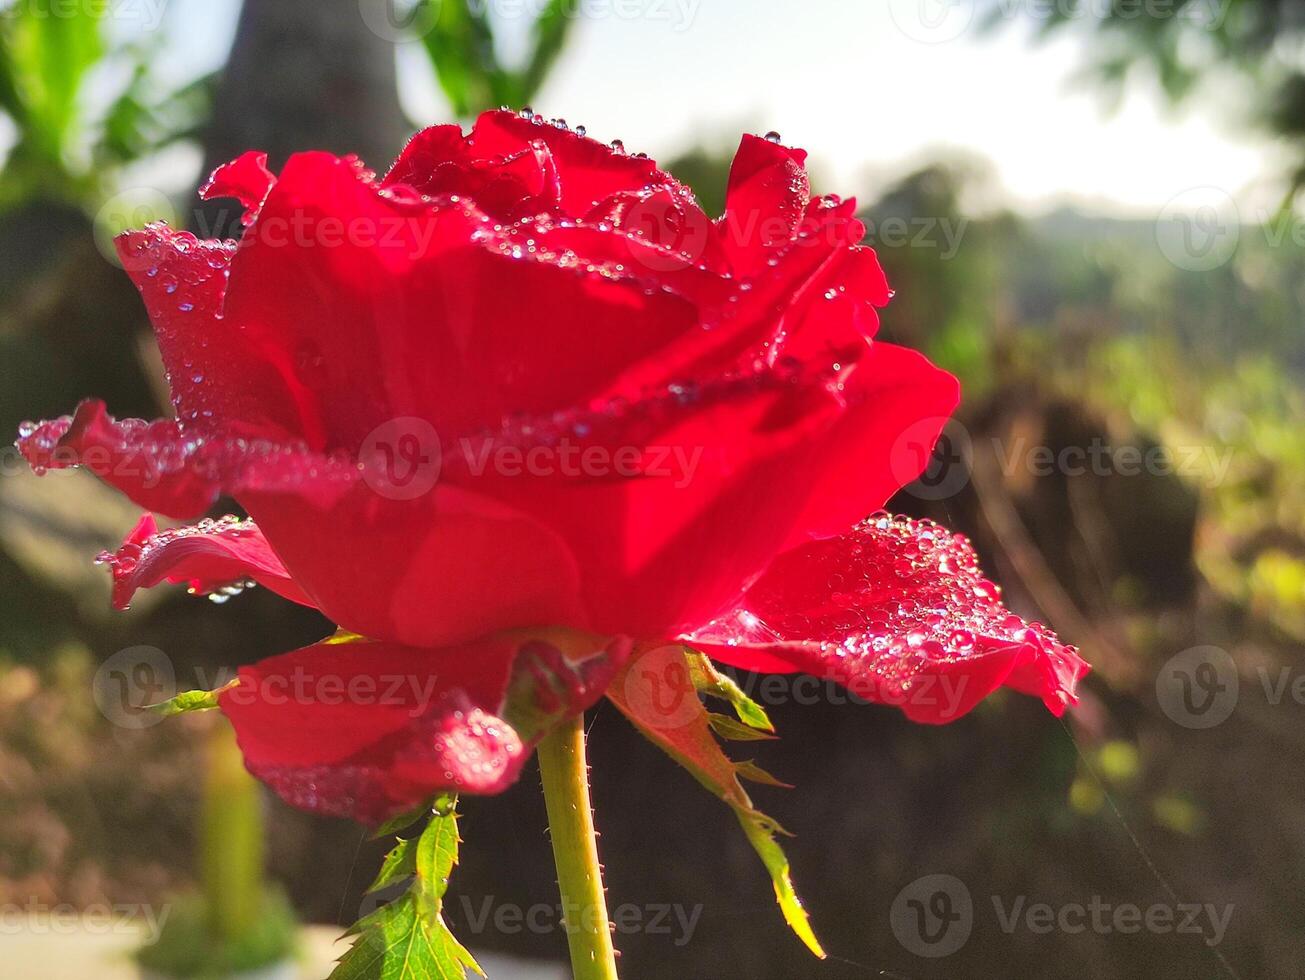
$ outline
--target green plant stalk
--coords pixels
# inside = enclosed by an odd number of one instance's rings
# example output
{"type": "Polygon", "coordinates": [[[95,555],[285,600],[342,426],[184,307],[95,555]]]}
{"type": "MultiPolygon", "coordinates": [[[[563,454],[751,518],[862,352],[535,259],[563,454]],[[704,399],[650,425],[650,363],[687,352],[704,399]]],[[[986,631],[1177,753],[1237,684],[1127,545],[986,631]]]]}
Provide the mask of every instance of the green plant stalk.
{"type": "Polygon", "coordinates": [[[588,784],[583,718],[579,716],[557,727],[538,745],[538,754],[561,900],[566,924],[574,980],[617,980],[615,956],[599,862],[588,784]]]}
{"type": "Polygon", "coordinates": [[[258,785],[246,770],[231,727],[223,722],[215,725],[209,739],[200,831],[200,872],[210,932],[217,939],[230,943],[238,942],[256,926],[262,909],[264,852],[264,834],[261,796],[258,785]]]}

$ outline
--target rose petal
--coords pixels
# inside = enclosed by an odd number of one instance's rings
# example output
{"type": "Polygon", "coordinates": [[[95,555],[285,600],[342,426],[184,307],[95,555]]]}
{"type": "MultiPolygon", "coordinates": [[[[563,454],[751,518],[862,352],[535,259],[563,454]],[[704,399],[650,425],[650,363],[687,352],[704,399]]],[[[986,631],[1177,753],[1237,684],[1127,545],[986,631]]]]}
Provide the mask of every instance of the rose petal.
{"type": "Polygon", "coordinates": [[[252,491],[293,491],[309,502],[333,501],[361,476],[355,462],[313,453],[301,444],[184,433],[176,420],[114,420],[99,400],[82,401],[73,416],[22,425],[16,445],[38,475],[50,470],[82,466],[146,509],[181,519],[195,517],[207,510],[220,495],[252,491]]]}
{"type": "Polygon", "coordinates": [[[228,197],[237,199],[245,209],[242,221],[247,226],[256,218],[260,207],[276,178],[267,168],[267,153],[248,150],[238,158],[215,169],[207,181],[199,190],[199,196],[205,200],[228,197]]]}
{"type": "Polygon", "coordinates": [[[539,139],[548,146],[561,182],[561,209],[571,216],[582,216],[607,197],[622,191],[639,190],[656,185],[679,185],[668,175],[658,169],[654,161],[646,157],[618,152],[610,146],[566,128],[544,122],[541,117],[497,110],[482,113],[467,140],[476,153],[483,157],[510,155],[539,139]]]}
{"type": "Polygon", "coordinates": [[[922,438],[931,443],[956,397],[956,381],[913,352],[877,343],[851,374],[786,375],[766,369],[753,376],[676,384],[616,408],[524,418],[498,430],[446,441],[438,455],[439,480],[414,498],[400,499],[380,483],[361,484],[328,510],[309,511],[293,496],[246,494],[241,498],[303,587],[332,619],[357,632],[423,646],[457,642],[490,630],[549,622],[581,628],[664,637],[717,616],[780,549],[850,523],[879,507],[924,465],[910,451],[922,438]]]}
{"type": "Polygon", "coordinates": [[[798,670],[833,679],[867,700],[898,705],[913,720],[937,724],[955,720],[1003,684],[1040,697],[1056,716],[1077,701],[1076,686],[1089,669],[1074,648],[1061,643],[1047,627],[1024,622],[1001,605],[999,588],[983,577],[969,542],[927,521],[881,516],[866,521],[840,537],[811,542],[782,554],[750,589],[734,612],[685,638],[686,642],[720,660],[750,669],[769,669],[777,659],[798,670]]]}
{"type": "Polygon", "coordinates": [[[159,532],[153,516],[145,513],[136,527],[116,551],[102,553],[97,560],[110,568],[113,578],[113,604],[120,609],[127,609],[137,589],[152,587],[164,581],[175,584],[185,583],[194,594],[218,594],[252,580],[293,601],[307,605],[313,604],[288,574],[254,523],[232,517],[201,521],[198,525],[174,528],[159,532]]]}
{"type": "Polygon", "coordinates": [[[142,230],[129,232],[116,239],[117,252],[145,302],[164,363],[178,420],[195,432],[211,433],[222,429],[233,434],[279,438],[303,435],[302,404],[304,395],[289,366],[263,356],[224,318],[223,307],[228,271],[236,248],[235,243],[200,240],[188,232],[176,232],[162,224],[153,224],[142,230]]]}
{"type": "Polygon", "coordinates": [[[840,409],[824,375],[788,376],[765,370],[753,376],[678,384],[612,411],[611,417],[581,415],[555,428],[543,420],[529,420],[527,438],[517,428],[470,447],[473,458],[488,461],[477,475],[459,461],[445,457],[445,477],[514,508],[556,532],[574,555],[588,628],[662,637],[707,620],[729,603],[782,545],[820,473],[812,464],[822,451],[822,436],[834,424],[840,409]],[[516,457],[498,454],[518,445],[540,464],[533,468],[494,465],[516,457]]]}
{"type": "Polygon", "coordinates": [[[717,226],[721,242],[735,272],[740,275],[749,275],[765,264],[776,248],[792,241],[810,201],[810,185],[805,170],[806,151],[781,146],[778,142],[745,134],[734,159],[729,178],[725,212],[717,226]]]}
{"type": "Polygon", "coordinates": [[[853,215],[853,202],[826,198],[812,204],[791,242],[772,248],[765,263],[751,275],[729,280],[735,289],[723,312],[711,321],[712,329],[685,338],[665,355],[676,365],[689,365],[690,373],[720,372],[741,361],[763,356],[771,365],[791,356],[802,362],[854,344],[862,346],[877,324],[872,310],[862,323],[831,321],[823,311],[816,317],[806,315],[827,292],[841,293],[862,306],[885,302],[887,289],[880,272],[877,282],[873,274],[878,268],[871,249],[853,250],[864,234],[864,227],[853,215]]]}
{"type": "Polygon", "coordinates": [[[377,823],[423,804],[439,792],[498,793],[514,782],[531,748],[553,726],[596,702],[630,651],[628,641],[587,640],[583,646],[501,636],[454,647],[427,650],[342,636],[241,669],[238,683],[221,691],[218,704],[234,725],[248,769],[291,805],[318,813],[377,823]]]}
{"type": "Polygon", "coordinates": [[[225,316],[260,359],[290,368],[309,394],[304,435],[313,447],[355,451],[377,427],[398,417],[419,417],[449,438],[510,413],[542,413],[599,398],[622,369],[650,357],[697,324],[694,308],[673,294],[646,291],[645,285],[570,257],[533,251],[468,203],[407,204],[380,191],[349,163],[326,154],[299,154],[288,162],[233,263],[225,316]]]}
{"type": "Polygon", "coordinates": [[[893,495],[923,472],[945,423],[960,401],[960,385],[954,376],[938,368],[916,351],[882,342],[874,342],[867,353],[844,374],[839,392],[845,408],[832,429],[823,436],[822,453],[814,465],[819,472],[801,515],[794,522],[795,533],[787,542],[791,546],[809,538],[833,535],[886,505],[893,495]]]}
{"type": "Polygon", "coordinates": [[[473,142],[462,134],[460,126],[433,126],[413,136],[381,183],[386,188],[405,187],[420,195],[456,194],[470,196],[481,210],[501,220],[514,221],[527,216],[557,211],[560,205],[561,185],[551,152],[543,140],[534,140],[524,147],[508,154],[490,157],[477,156],[473,142]]]}
{"type": "Polygon", "coordinates": [[[432,484],[416,496],[394,495],[386,483],[366,479],[319,508],[297,492],[248,492],[238,498],[259,524],[297,582],[331,620],[354,632],[421,646],[435,646],[461,642],[497,629],[553,624],[587,629],[589,620],[581,604],[577,563],[569,545],[553,529],[509,504],[446,483],[432,484]]]}

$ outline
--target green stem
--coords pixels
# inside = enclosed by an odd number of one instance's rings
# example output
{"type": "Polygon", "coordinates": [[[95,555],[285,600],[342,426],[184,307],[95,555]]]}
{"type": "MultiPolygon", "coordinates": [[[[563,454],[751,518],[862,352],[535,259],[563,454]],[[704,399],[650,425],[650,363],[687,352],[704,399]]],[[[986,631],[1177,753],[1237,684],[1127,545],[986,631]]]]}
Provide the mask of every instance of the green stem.
{"type": "Polygon", "coordinates": [[[256,926],[261,912],[264,849],[262,804],[258,785],[245,769],[233,732],[222,718],[210,734],[201,824],[201,876],[210,929],[214,936],[226,942],[239,942],[256,926]]]}
{"type": "Polygon", "coordinates": [[[583,717],[577,717],[553,730],[539,745],[538,754],[564,917],[566,922],[574,980],[617,980],[616,964],[597,849],[588,785],[583,717]]]}

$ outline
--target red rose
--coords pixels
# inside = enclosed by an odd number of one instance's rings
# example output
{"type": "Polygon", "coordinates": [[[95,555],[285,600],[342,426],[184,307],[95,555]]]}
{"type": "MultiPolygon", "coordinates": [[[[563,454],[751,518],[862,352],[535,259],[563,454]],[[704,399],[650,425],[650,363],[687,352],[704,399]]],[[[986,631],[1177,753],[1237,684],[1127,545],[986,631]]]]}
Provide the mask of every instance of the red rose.
{"type": "MultiPolygon", "coordinates": [[[[557,711],[583,710],[630,649],[601,638],[627,636],[645,643],[684,637],[743,667],[826,672],[855,689],[943,674],[975,678],[960,709],[1005,682],[1063,707],[1085,667],[1052,634],[1009,618],[977,574],[969,550],[938,529],[910,523],[851,527],[915,475],[958,397],[957,382],[917,353],[871,339],[890,292],[850,201],[811,197],[802,151],[745,136],[731,172],[725,216],[709,220],[688,190],[647,160],[521,114],[485,113],[469,135],[449,125],[420,132],[381,180],[354,159],[300,153],[275,176],[251,153],[216,171],[205,196],[234,196],[247,208],[241,242],[206,241],[156,225],[120,238],[119,255],[144,295],[173,387],[175,421],[113,421],[99,402],[83,402],[74,416],[26,428],[19,445],[36,468],[85,464],[147,508],[180,518],[200,515],[222,494],[235,498],[255,520],[155,538],[144,525],[114,558],[118,601],[165,578],[208,589],[251,578],[320,609],[367,648],[347,651],[358,671],[384,670],[384,661],[443,664],[450,680],[440,699],[402,708],[423,720],[413,728],[358,705],[301,707],[292,724],[272,724],[265,699],[225,700],[251,764],[297,803],[374,817],[431,794],[441,783],[494,790],[516,771],[503,763],[494,781],[439,776],[447,767],[400,764],[408,741],[427,743],[455,702],[494,717],[508,744],[529,741],[500,716],[528,641],[503,641],[551,626],[592,638],[582,650],[557,641],[556,676],[575,681],[557,711]],[[287,786],[348,768],[348,802],[313,800],[287,786]],[[836,596],[826,594],[834,567],[851,580],[836,596]]],[[[289,666],[282,657],[242,675],[250,687],[289,666]]],[[[312,649],[289,657],[309,667],[323,658],[312,649]]],[[[923,720],[949,720],[916,705],[907,710],[923,720]]]]}

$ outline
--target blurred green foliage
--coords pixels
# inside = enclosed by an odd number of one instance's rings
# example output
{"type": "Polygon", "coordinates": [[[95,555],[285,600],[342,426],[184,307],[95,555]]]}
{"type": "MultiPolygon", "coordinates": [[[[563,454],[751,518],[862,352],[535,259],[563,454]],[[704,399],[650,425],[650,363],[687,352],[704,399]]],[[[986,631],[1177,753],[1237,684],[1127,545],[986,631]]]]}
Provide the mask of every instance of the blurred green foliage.
{"type": "Polygon", "coordinates": [[[6,11],[0,19],[0,109],[15,127],[15,142],[0,174],[0,208],[10,208],[34,198],[92,205],[114,167],[133,162],[188,136],[207,118],[212,78],[205,77],[176,89],[161,89],[149,66],[165,37],[157,31],[147,40],[116,41],[107,29],[108,5],[60,3],[56,0],[29,0],[6,11]],[[107,67],[125,67],[126,82],[118,86],[102,112],[91,112],[91,95],[102,96],[109,85],[107,67]]]}
{"type": "Polygon", "coordinates": [[[1229,105],[1240,114],[1250,105],[1249,121],[1292,141],[1298,148],[1298,164],[1287,180],[1293,193],[1305,185],[1305,76],[1298,54],[1305,37],[1305,24],[1300,5],[1290,0],[1177,0],[1148,4],[1133,0],[1063,0],[1016,5],[1007,0],[984,0],[989,28],[1011,22],[1011,10],[1024,13],[1023,22],[1033,22],[1035,33],[1044,39],[1075,30],[1090,40],[1090,50],[1080,76],[1118,103],[1131,76],[1140,73],[1149,74],[1173,102],[1229,91],[1230,83],[1240,89],[1229,105]]]}
{"type": "Polygon", "coordinates": [[[548,0],[533,25],[529,50],[522,65],[514,68],[504,64],[497,48],[494,28],[489,15],[490,5],[474,0],[421,0],[413,18],[440,85],[457,116],[466,119],[483,110],[505,105],[520,109],[532,99],[561,54],[576,16],[574,0],[548,0]]]}

